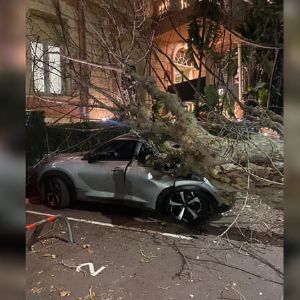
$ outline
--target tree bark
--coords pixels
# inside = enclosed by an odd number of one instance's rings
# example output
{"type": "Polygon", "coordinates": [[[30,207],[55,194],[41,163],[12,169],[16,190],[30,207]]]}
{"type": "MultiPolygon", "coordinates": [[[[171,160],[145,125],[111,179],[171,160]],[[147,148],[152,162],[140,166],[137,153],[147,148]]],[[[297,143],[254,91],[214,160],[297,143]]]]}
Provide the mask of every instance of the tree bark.
{"type": "Polygon", "coordinates": [[[242,165],[248,162],[257,163],[263,163],[275,161],[283,161],[283,142],[279,140],[273,140],[261,134],[256,134],[254,138],[247,140],[238,141],[212,135],[201,126],[195,116],[187,112],[184,108],[179,98],[174,94],[161,91],[157,86],[155,80],[150,77],[145,78],[133,73],[132,75],[146,90],[154,99],[163,102],[168,110],[176,117],[176,122],[173,126],[173,130],[184,151],[192,156],[194,160],[193,165],[193,169],[197,169],[202,173],[211,174],[211,170],[217,165],[221,165],[230,162],[237,163],[242,165]]]}

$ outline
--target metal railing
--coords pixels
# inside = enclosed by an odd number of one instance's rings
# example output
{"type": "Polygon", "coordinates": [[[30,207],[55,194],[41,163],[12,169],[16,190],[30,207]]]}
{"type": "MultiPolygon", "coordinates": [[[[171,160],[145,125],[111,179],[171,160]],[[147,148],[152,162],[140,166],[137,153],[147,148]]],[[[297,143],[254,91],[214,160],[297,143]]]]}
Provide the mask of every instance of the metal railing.
{"type": "Polygon", "coordinates": [[[68,237],[69,243],[74,243],[73,235],[70,223],[69,222],[68,218],[62,215],[52,215],[54,216],[49,216],[48,218],[29,224],[26,227],[26,231],[33,231],[32,235],[31,235],[27,244],[27,250],[31,252],[33,244],[37,241],[40,234],[45,224],[50,222],[54,222],[60,219],[64,221],[66,225],[68,233],[68,237]]]}

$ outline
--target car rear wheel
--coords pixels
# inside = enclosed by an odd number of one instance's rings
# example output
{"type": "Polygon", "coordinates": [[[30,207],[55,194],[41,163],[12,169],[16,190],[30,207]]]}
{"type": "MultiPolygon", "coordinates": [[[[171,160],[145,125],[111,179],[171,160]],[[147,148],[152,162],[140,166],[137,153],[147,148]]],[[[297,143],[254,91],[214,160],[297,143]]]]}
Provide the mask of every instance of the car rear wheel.
{"type": "Polygon", "coordinates": [[[41,186],[41,190],[43,201],[46,205],[54,209],[61,209],[69,206],[70,204],[71,195],[70,188],[65,180],[56,176],[50,176],[45,178],[42,182],[41,186]]]}
{"type": "Polygon", "coordinates": [[[174,190],[169,196],[166,202],[167,208],[168,213],[177,221],[181,223],[195,223],[199,221],[204,220],[208,215],[209,210],[208,207],[208,197],[203,191],[196,189],[179,188],[174,190]]]}

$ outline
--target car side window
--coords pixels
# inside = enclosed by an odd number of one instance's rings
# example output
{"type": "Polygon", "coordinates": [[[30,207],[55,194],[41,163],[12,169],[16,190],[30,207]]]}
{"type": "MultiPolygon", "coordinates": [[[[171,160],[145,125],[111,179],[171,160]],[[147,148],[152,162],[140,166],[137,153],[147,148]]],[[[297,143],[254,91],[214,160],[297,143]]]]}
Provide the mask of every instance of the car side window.
{"type": "Polygon", "coordinates": [[[137,158],[140,163],[144,163],[146,162],[146,158],[148,155],[152,155],[153,153],[152,149],[151,148],[148,144],[144,143],[141,146],[139,153],[137,158]]]}
{"type": "Polygon", "coordinates": [[[116,140],[109,142],[98,148],[95,154],[97,160],[121,160],[128,161],[132,159],[136,146],[137,142],[136,141],[124,140],[116,140]]]}

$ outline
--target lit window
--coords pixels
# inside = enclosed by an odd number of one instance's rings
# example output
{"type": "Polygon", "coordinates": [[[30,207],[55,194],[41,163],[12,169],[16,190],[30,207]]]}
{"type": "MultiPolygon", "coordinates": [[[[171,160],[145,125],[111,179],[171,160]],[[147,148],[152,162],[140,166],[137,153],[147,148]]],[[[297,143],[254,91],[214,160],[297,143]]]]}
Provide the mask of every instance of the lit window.
{"type": "Polygon", "coordinates": [[[159,14],[162,15],[168,12],[168,10],[170,6],[170,0],[163,0],[161,4],[159,6],[159,14]]]}
{"type": "Polygon", "coordinates": [[[31,42],[32,71],[33,73],[33,85],[36,92],[51,94],[62,94],[63,90],[62,69],[61,65],[60,48],[56,46],[46,44],[37,42],[31,42]]]}
{"type": "Polygon", "coordinates": [[[184,0],[181,0],[181,9],[187,8],[189,5],[188,6],[188,1],[184,0]]]}
{"type": "Polygon", "coordinates": [[[176,53],[174,60],[175,63],[182,65],[188,66],[192,66],[192,62],[188,54],[186,49],[184,48],[180,48],[176,53]]]}
{"type": "Polygon", "coordinates": [[[32,61],[32,68],[34,85],[34,89],[37,91],[41,92],[45,92],[45,79],[44,68],[43,55],[44,57],[43,45],[40,43],[33,42],[31,43],[32,61]]]}
{"type": "Polygon", "coordinates": [[[58,47],[52,46],[48,46],[49,58],[49,85],[50,93],[57,94],[61,94],[62,92],[62,86],[61,67],[60,48],[58,47]]]}
{"type": "Polygon", "coordinates": [[[191,58],[190,58],[187,50],[187,46],[183,46],[176,51],[173,61],[176,65],[176,69],[174,66],[175,73],[174,71],[175,78],[175,82],[178,83],[188,80],[193,78],[193,71],[194,67],[191,58]]]}

